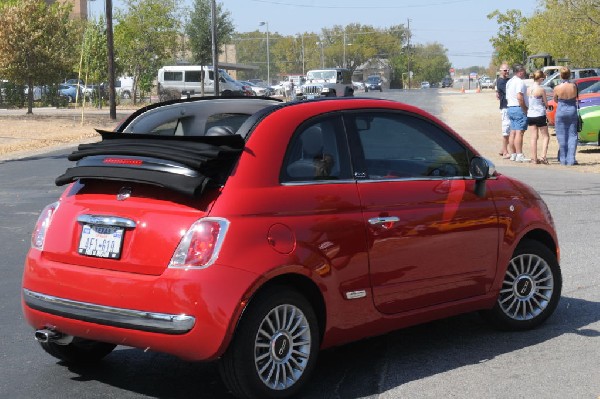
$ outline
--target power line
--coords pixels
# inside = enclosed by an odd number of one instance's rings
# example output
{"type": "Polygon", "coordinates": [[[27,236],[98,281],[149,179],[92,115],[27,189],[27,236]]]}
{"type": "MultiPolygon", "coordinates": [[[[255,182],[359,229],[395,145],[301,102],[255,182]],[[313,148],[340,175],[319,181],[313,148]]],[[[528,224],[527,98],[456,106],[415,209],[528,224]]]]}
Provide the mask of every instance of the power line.
{"type": "Polygon", "coordinates": [[[457,0],[439,1],[430,3],[422,4],[397,5],[393,6],[379,6],[370,4],[362,6],[352,6],[346,5],[340,6],[318,5],[299,4],[270,0],[251,0],[251,1],[276,5],[304,8],[327,9],[367,9],[371,10],[376,9],[397,9],[416,8],[420,8],[436,6],[469,2],[473,2],[476,0],[457,0]]]}

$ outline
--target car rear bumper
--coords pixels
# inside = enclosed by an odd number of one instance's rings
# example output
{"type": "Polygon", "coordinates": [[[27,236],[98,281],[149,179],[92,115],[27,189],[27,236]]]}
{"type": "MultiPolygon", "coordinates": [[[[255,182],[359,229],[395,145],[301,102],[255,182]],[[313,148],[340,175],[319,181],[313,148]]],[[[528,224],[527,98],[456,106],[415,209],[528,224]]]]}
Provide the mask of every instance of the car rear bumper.
{"type": "Polygon", "coordinates": [[[87,339],[147,349],[171,354],[187,360],[210,360],[220,356],[228,344],[236,324],[241,314],[249,290],[258,276],[248,272],[217,264],[201,270],[167,269],[159,276],[154,276],[59,263],[44,258],[41,252],[32,249],[26,259],[22,293],[23,312],[28,323],[35,329],[49,328],[65,334],[87,339]]]}
{"type": "Polygon", "coordinates": [[[130,309],[105,306],[57,297],[23,289],[23,300],[26,305],[33,309],[43,312],[79,320],[92,322],[109,326],[116,326],[136,330],[157,332],[165,334],[182,334],[190,331],[195,323],[195,317],[182,314],[172,314],[142,311],[130,309]]]}

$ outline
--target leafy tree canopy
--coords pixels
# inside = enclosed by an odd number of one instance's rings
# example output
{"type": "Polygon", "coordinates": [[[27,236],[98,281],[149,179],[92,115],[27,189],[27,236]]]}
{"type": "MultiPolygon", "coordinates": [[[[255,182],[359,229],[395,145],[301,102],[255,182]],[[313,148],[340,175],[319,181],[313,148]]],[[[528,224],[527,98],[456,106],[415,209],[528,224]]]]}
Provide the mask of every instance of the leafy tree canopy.
{"type": "Polygon", "coordinates": [[[499,65],[503,62],[509,63],[509,65],[523,62],[524,56],[528,54],[528,50],[527,43],[521,34],[521,29],[528,20],[522,16],[521,10],[507,10],[504,14],[497,10],[487,15],[487,19],[495,19],[499,26],[499,31],[497,36],[491,38],[490,41],[495,49],[495,53],[492,60],[494,64],[499,65]]]}
{"type": "Polygon", "coordinates": [[[177,12],[177,0],[125,0],[125,10],[117,10],[115,14],[116,24],[114,30],[114,41],[117,69],[134,79],[133,95],[134,103],[136,102],[136,95],[138,86],[142,91],[150,91],[153,82],[156,77],[157,71],[164,60],[170,58],[176,51],[180,34],[179,35],[180,22],[177,12]]]}
{"type": "Polygon", "coordinates": [[[80,40],[78,24],[69,18],[72,6],[67,4],[57,3],[48,6],[45,1],[37,0],[24,0],[16,2],[10,1],[2,4],[2,9],[0,13],[0,71],[1,77],[15,83],[27,85],[29,89],[28,113],[32,113],[33,86],[37,85],[60,82],[76,64],[78,52],[74,49],[80,40]]]}
{"type": "MultiPolygon", "coordinates": [[[[195,0],[189,19],[185,25],[185,31],[189,39],[189,49],[192,55],[193,63],[201,65],[207,65],[212,64],[212,35],[211,0],[195,0]]],[[[228,11],[224,11],[222,6],[219,2],[216,6],[216,28],[217,46],[219,53],[222,49],[222,44],[229,43],[234,32],[234,26],[228,11]]]]}
{"type": "Polygon", "coordinates": [[[532,52],[537,53],[549,53],[555,58],[569,58],[571,66],[587,67],[600,65],[600,0],[547,0],[542,2],[544,7],[526,22],[522,30],[523,36],[532,52]]]}

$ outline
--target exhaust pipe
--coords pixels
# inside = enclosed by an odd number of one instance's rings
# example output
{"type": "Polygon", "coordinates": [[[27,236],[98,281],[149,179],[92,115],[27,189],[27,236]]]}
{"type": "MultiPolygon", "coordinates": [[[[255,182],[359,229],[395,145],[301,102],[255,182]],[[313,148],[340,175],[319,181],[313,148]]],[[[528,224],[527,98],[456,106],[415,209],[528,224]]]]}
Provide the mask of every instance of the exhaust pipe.
{"type": "Polygon", "coordinates": [[[74,337],[69,335],[63,334],[57,331],[49,329],[36,330],[34,335],[36,340],[41,343],[47,343],[51,342],[56,343],[60,345],[67,345],[72,342],[74,337]]]}

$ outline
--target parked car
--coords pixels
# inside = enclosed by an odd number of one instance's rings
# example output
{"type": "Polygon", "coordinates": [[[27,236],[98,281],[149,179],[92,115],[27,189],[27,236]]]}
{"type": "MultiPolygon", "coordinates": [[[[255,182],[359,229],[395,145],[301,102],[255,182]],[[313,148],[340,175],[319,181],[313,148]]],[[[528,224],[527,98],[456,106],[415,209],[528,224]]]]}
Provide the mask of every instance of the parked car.
{"type": "Polygon", "coordinates": [[[69,100],[67,101],[71,103],[76,101],[81,94],[81,90],[79,88],[79,85],[72,85],[60,84],[58,87],[58,93],[60,96],[64,96],[69,100]],[[79,93],[78,92],[79,89],[79,93]]]}
{"type": "Polygon", "coordinates": [[[494,82],[491,78],[487,77],[488,78],[482,78],[480,81],[480,88],[483,89],[494,89],[494,82]]]}
{"type": "MultiPolygon", "coordinates": [[[[559,70],[548,77],[543,81],[541,85],[546,92],[548,100],[552,99],[554,94],[553,91],[554,87],[561,82],[560,74],[559,70]]],[[[575,69],[571,69],[571,79],[573,80],[582,78],[586,78],[600,76],[600,68],[579,68],[575,69]]]]}
{"type": "Polygon", "coordinates": [[[430,83],[428,81],[424,81],[422,82],[421,83],[421,89],[426,89],[430,88],[430,83]]]}
{"type": "Polygon", "coordinates": [[[442,79],[441,86],[442,88],[453,87],[453,79],[449,77],[446,77],[442,79]]]}
{"type": "Polygon", "coordinates": [[[361,90],[361,91],[366,89],[366,86],[364,82],[358,81],[352,81],[352,86],[353,84],[354,91],[357,91],[361,90]]]}
{"type": "Polygon", "coordinates": [[[62,196],[43,210],[33,229],[31,248],[26,256],[22,285],[23,312],[43,350],[67,364],[97,362],[121,344],[175,355],[188,360],[215,360],[229,390],[238,397],[277,398],[293,396],[309,382],[319,350],[459,313],[479,311],[495,326],[511,330],[528,330],[538,326],[554,312],[561,294],[560,250],[550,211],[539,194],[529,186],[499,172],[457,133],[429,113],[404,103],[374,98],[324,99],[283,103],[274,99],[238,97],[168,101],[140,109],[124,120],[115,132],[102,133],[102,141],[82,145],[67,158],[76,163],[55,180],[66,187],[62,196]]]}
{"type": "MultiPolygon", "coordinates": [[[[587,104],[587,100],[591,95],[593,98],[593,93],[600,90],[600,76],[595,76],[593,77],[581,78],[572,80],[577,86],[579,94],[578,98],[580,107],[585,107],[587,104]],[[588,88],[591,88],[591,90],[587,91],[588,88]]],[[[555,125],[556,102],[553,98],[548,98],[547,120],[550,125],[555,125]]]]}
{"type": "Polygon", "coordinates": [[[270,96],[272,93],[270,88],[259,86],[249,81],[240,81],[242,84],[250,88],[256,96],[270,96]]]}
{"type": "MultiPolygon", "coordinates": [[[[132,97],[133,89],[133,77],[127,77],[123,76],[115,80],[115,94],[119,97],[125,99],[129,99],[132,97]]],[[[106,85],[105,83],[105,87],[109,87],[106,85]]]]}
{"type": "Polygon", "coordinates": [[[580,113],[583,123],[581,131],[578,134],[579,141],[582,143],[592,143],[596,145],[600,145],[600,96],[596,95],[597,102],[595,102],[596,105],[585,107],[580,109],[580,113]]]}
{"type": "Polygon", "coordinates": [[[354,95],[354,90],[351,79],[352,73],[349,69],[341,68],[327,68],[323,69],[309,70],[307,73],[305,83],[299,86],[295,86],[296,99],[300,100],[313,99],[323,97],[349,97],[354,95]]]}
{"type": "Polygon", "coordinates": [[[373,76],[368,76],[366,81],[365,84],[365,92],[367,92],[370,90],[377,90],[381,92],[383,91],[383,81],[380,76],[376,75],[371,75],[373,76]]]}

